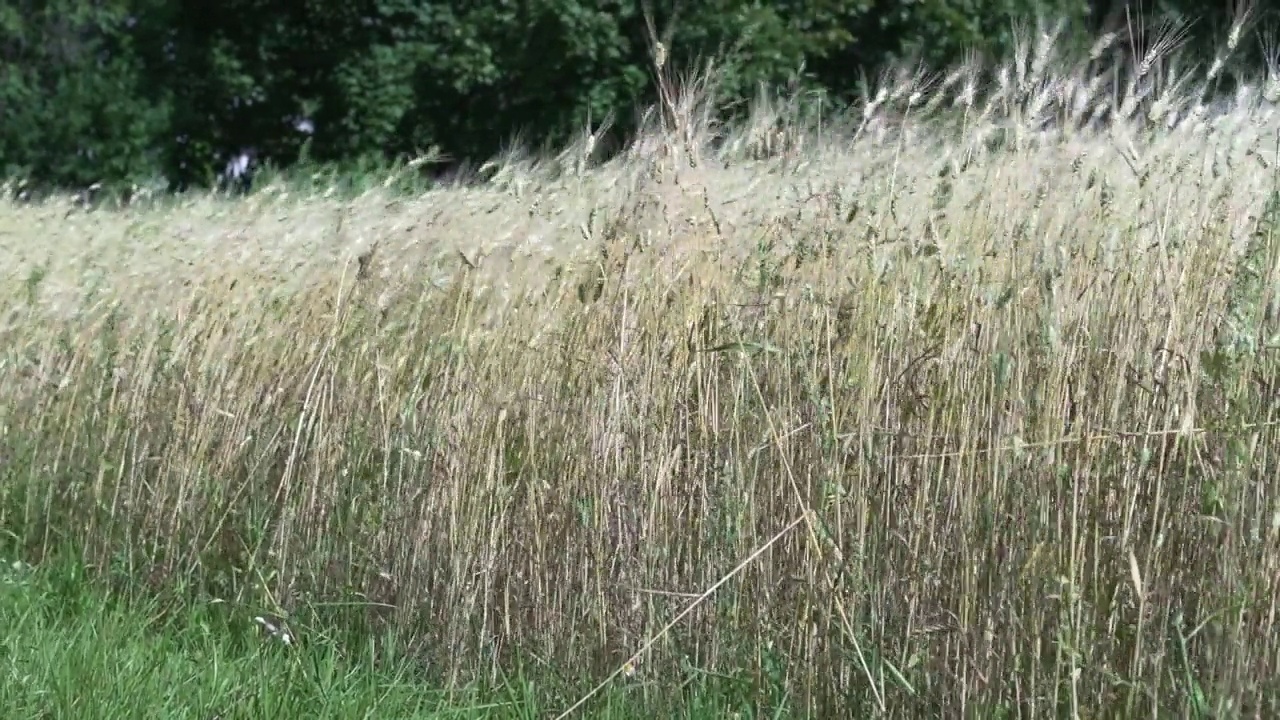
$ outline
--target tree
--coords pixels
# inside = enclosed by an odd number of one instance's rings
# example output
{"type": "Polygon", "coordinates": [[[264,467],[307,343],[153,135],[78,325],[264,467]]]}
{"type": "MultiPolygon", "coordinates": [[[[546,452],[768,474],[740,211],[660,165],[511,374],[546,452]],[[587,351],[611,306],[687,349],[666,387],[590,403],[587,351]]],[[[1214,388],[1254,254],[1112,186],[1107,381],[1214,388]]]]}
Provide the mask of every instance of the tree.
{"type": "Polygon", "coordinates": [[[147,0],[115,0],[108,2],[84,2],[80,0],[19,0],[0,6],[0,152],[0,171],[8,177],[21,177],[38,186],[65,186],[82,188],[94,183],[118,187],[159,173],[158,140],[168,127],[169,95],[163,88],[148,84],[137,39],[150,29],[138,18],[148,17],[153,5],[147,0]]]}

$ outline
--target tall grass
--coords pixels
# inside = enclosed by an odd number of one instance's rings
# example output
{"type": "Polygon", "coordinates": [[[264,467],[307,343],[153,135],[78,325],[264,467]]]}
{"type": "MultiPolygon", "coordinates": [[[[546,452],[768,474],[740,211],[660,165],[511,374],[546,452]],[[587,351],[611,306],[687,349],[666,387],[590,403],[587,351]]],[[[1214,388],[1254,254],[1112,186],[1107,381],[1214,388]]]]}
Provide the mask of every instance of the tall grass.
{"type": "Polygon", "coordinates": [[[63,202],[0,209],[6,315],[0,328],[0,523],[29,562],[70,544],[107,577],[124,577],[290,618],[297,632],[334,623],[398,631],[426,672],[453,684],[500,676],[513,667],[584,690],[616,671],[677,697],[699,678],[715,677],[757,698],[758,710],[820,716],[1271,716],[1280,709],[1280,636],[1275,618],[1280,546],[1276,409],[1280,203],[1274,76],[1243,87],[1231,107],[1214,110],[1214,86],[1242,39],[1243,17],[1214,61],[1195,69],[1169,26],[1126,61],[1127,43],[1107,35],[1080,61],[1055,55],[1055,30],[1044,27],[1007,66],[888,76],[855,117],[798,123],[797,101],[767,104],[742,128],[715,124],[713,74],[682,82],[658,65],[664,108],[631,150],[608,163],[509,164],[490,184],[403,197],[371,190],[352,201],[273,186],[235,203],[202,196],[160,210],[78,211],[63,202]]]}

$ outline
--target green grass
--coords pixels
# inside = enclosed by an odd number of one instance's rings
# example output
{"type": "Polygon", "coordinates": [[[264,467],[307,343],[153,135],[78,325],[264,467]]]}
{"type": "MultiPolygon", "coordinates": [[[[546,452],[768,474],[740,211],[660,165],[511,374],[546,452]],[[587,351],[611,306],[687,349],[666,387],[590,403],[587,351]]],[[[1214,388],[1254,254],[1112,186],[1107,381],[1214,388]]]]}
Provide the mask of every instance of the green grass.
{"type": "MultiPolygon", "coordinates": [[[[270,718],[543,718],[560,712],[567,696],[516,677],[504,678],[487,687],[470,686],[447,694],[423,677],[424,663],[398,647],[394,638],[380,638],[351,647],[327,638],[320,630],[289,646],[262,631],[252,618],[223,603],[167,605],[162,598],[124,590],[113,591],[90,580],[78,563],[52,562],[39,568],[6,560],[0,571],[0,718],[157,718],[219,720],[270,718]]],[[[615,719],[663,717],[708,718],[734,717],[731,698],[720,689],[689,684],[688,702],[678,708],[648,699],[644,681],[620,684],[589,705],[590,716],[615,719]]]]}

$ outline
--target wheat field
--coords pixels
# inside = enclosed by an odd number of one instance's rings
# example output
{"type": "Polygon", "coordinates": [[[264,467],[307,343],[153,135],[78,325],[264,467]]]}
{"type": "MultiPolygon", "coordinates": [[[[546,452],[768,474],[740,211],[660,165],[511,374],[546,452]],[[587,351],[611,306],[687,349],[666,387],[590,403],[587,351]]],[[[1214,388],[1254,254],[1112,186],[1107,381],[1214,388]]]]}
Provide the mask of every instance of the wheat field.
{"type": "Polygon", "coordinates": [[[663,104],[640,141],[617,158],[588,165],[593,135],[555,160],[506,159],[490,182],[406,196],[377,189],[354,199],[271,186],[237,201],[210,195],[114,209],[83,209],[67,198],[0,206],[0,527],[28,562],[69,546],[101,573],[292,618],[299,625],[336,621],[397,630],[426,669],[453,684],[498,675],[516,664],[551,677],[630,683],[675,695],[694,673],[725,678],[802,717],[1268,717],[1280,712],[1280,506],[1276,344],[1280,342],[1279,68],[1215,106],[1209,92],[1246,34],[1243,18],[1224,41],[1222,56],[1196,65],[1179,53],[1180,30],[1167,25],[1144,56],[1127,59],[1128,41],[1109,34],[1078,60],[1055,51],[1058,28],[1040,28],[1006,65],[888,75],[856,116],[802,123],[795,100],[762,101],[745,124],[715,122],[713,74],[663,80],[663,104]]]}

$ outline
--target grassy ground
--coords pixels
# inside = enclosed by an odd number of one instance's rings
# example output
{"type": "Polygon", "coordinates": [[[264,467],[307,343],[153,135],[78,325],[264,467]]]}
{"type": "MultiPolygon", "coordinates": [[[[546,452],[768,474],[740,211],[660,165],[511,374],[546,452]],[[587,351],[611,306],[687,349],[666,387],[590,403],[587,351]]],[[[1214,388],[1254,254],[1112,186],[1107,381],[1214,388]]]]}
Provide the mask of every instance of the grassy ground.
{"type": "MultiPolygon", "coordinates": [[[[115,210],[87,210],[64,200],[0,207],[0,553],[43,567],[75,560],[115,595],[168,598],[182,624],[151,631],[95,596],[21,591],[16,606],[83,607],[88,619],[42,611],[8,642],[33,642],[29,674],[51,689],[98,671],[123,693],[130,676],[114,660],[158,663],[146,686],[169,692],[183,663],[204,664],[195,683],[218,688],[208,652],[262,681],[243,692],[277,702],[316,703],[326,682],[345,703],[418,703],[403,673],[356,669],[390,632],[430,688],[472,688],[454,707],[510,702],[493,713],[623,712],[864,717],[1274,717],[1280,708],[1280,485],[1280,359],[1280,149],[1276,146],[1280,67],[1220,116],[1202,112],[1219,63],[1174,67],[1157,52],[1124,65],[1056,59],[1049,33],[993,78],[965,68],[922,88],[907,74],[848,122],[803,126],[778,104],[741,129],[717,128],[692,93],[664,92],[670,126],[604,167],[546,169],[510,161],[488,185],[405,196],[374,189],[355,198],[271,186],[240,202],[205,196],[115,210]],[[259,616],[285,617],[304,642],[303,659],[232,640],[259,616]],[[71,669],[44,649],[130,627],[137,631],[88,652],[100,669],[71,669]],[[188,620],[222,612],[231,631],[204,636],[188,620]]],[[[1126,44],[1103,38],[1097,58],[1126,44]]]]}
{"type": "MultiPolygon", "coordinates": [[[[277,717],[306,718],[503,719],[544,718],[551,714],[559,697],[555,687],[543,687],[514,674],[487,685],[456,688],[448,693],[422,674],[423,664],[387,637],[353,646],[318,634],[286,643],[234,609],[221,604],[166,601],[155,596],[135,597],[97,585],[74,563],[59,563],[38,568],[7,562],[0,577],[0,716],[18,718],[163,718],[200,720],[277,717]]],[[[618,720],[658,717],[687,718],[725,718],[755,706],[740,685],[690,677],[682,703],[670,704],[670,695],[647,692],[644,681],[624,680],[587,705],[590,716],[618,720]]],[[[784,705],[772,716],[789,717],[784,705]]]]}

